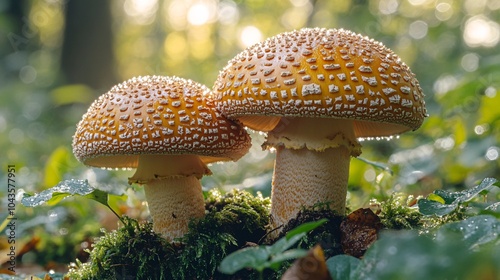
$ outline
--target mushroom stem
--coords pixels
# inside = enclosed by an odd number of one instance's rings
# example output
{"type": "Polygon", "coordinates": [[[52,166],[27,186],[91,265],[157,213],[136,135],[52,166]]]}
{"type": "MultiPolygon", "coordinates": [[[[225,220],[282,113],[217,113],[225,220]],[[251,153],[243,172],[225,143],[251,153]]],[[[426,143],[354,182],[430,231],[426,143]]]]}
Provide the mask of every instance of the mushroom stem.
{"type": "Polygon", "coordinates": [[[161,177],[186,176],[195,175],[199,180],[205,175],[210,175],[211,172],[204,162],[202,162],[199,156],[193,155],[139,155],[138,160],[137,169],[133,177],[129,178],[129,183],[145,183],[153,179],[156,179],[161,177]]]}
{"type": "Polygon", "coordinates": [[[188,224],[191,219],[204,217],[205,213],[204,200],[200,181],[195,175],[163,179],[151,180],[144,187],[150,213],[153,220],[153,230],[161,235],[170,242],[176,238],[181,237],[188,231],[188,224]]]}
{"type": "Polygon", "coordinates": [[[342,216],[345,212],[345,207],[349,169],[350,155],[348,149],[344,147],[334,148],[330,148],[322,152],[311,151],[305,148],[297,150],[279,147],[277,148],[273,179],[271,217],[273,222],[273,228],[282,226],[295,217],[301,208],[311,206],[319,202],[330,202],[329,207],[342,216]]]}
{"type": "Polygon", "coordinates": [[[268,139],[264,146],[271,146],[276,148],[276,156],[273,180],[271,216],[274,229],[282,226],[295,217],[302,207],[309,207],[319,202],[328,202],[330,208],[342,216],[345,212],[345,205],[349,172],[350,156],[357,156],[360,152],[360,145],[355,139],[352,121],[331,119],[286,118],[268,135],[268,139]]]}
{"type": "Polygon", "coordinates": [[[202,162],[198,156],[192,155],[139,155],[137,170],[133,177],[129,178],[129,183],[136,183],[144,185],[146,197],[148,204],[149,210],[153,220],[153,227],[154,231],[162,235],[169,241],[182,236],[188,231],[188,224],[190,219],[203,217],[205,212],[204,201],[200,180],[203,175],[211,173],[207,166],[202,162]]]}

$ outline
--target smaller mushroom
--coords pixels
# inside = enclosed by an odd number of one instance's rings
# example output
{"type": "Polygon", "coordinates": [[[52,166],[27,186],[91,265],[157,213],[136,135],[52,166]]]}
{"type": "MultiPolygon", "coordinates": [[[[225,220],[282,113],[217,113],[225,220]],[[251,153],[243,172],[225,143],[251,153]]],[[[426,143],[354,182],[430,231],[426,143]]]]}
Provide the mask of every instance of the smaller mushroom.
{"type": "Polygon", "coordinates": [[[137,183],[144,186],[147,199],[154,226],[154,231],[161,234],[170,241],[187,233],[189,219],[204,217],[205,212],[203,195],[200,180],[202,176],[212,174],[206,164],[213,162],[232,160],[237,160],[247,152],[251,144],[249,136],[239,123],[226,119],[214,107],[209,89],[199,83],[175,77],[147,76],[133,78],[115,86],[92,104],[78,125],[73,141],[73,151],[78,160],[89,166],[111,168],[137,168],[135,174],[129,179],[129,183],[137,183]]]}

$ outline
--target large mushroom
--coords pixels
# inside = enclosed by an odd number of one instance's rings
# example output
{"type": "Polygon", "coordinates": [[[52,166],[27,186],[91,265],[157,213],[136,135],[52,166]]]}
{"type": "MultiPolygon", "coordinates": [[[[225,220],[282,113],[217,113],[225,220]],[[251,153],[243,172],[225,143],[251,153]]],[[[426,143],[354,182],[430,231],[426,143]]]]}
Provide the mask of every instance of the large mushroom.
{"type": "Polygon", "coordinates": [[[346,30],[307,28],[296,31],[279,34],[247,49],[232,59],[220,73],[214,86],[215,100],[217,108],[229,118],[238,120],[253,130],[268,132],[267,140],[262,146],[276,148],[276,156],[273,180],[271,215],[274,227],[279,227],[294,217],[303,206],[311,206],[318,202],[330,202],[330,208],[340,214],[344,214],[350,159],[362,153],[357,137],[386,137],[417,129],[421,125],[426,114],[424,96],[418,82],[408,66],[401,61],[399,57],[381,43],[346,30]]]}
{"type": "Polygon", "coordinates": [[[250,138],[241,125],[224,117],[216,110],[207,87],[195,82],[175,77],[147,76],[133,78],[113,87],[110,91],[99,97],[90,107],[79,123],[73,139],[73,151],[78,160],[89,166],[112,168],[137,168],[135,174],[129,179],[129,183],[143,184],[153,222],[155,232],[162,234],[169,241],[186,233],[189,219],[203,217],[205,212],[204,203],[200,181],[203,175],[212,174],[206,164],[218,161],[237,160],[247,152],[250,146],[250,138]]]}

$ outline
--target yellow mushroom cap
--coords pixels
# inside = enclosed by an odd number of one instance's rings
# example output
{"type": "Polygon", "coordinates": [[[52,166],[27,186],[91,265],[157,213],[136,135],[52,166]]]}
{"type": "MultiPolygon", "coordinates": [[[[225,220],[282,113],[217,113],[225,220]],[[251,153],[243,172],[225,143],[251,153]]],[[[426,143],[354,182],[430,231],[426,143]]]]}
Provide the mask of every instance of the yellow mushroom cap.
{"type": "Polygon", "coordinates": [[[230,118],[237,119],[250,128],[262,131],[270,131],[276,126],[281,117],[313,117],[347,119],[354,120],[355,137],[390,136],[420,127],[426,115],[424,95],[418,82],[408,66],[395,54],[381,43],[355,33],[340,29],[305,28],[300,30],[279,34],[249,48],[232,59],[219,75],[214,87],[216,104],[220,111],[230,118]]]}
{"type": "Polygon", "coordinates": [[[133,78],[113,87],[110,91],[99,97],[90,107],[79,123],[73,139],[73,151],[78,160],[89,166],[120,168],[137,168],[138,157],[142,154],[155,155],[179,155],[188,154],[201,156],[202,161],[206,163],[217,161],[232,160],[238,159],[246,153],[251,145],[249,136],[239,123],[227,119],[218,112],[213,103],[210,89],[193,81],[175,77],[145,76],[133,78]]]}

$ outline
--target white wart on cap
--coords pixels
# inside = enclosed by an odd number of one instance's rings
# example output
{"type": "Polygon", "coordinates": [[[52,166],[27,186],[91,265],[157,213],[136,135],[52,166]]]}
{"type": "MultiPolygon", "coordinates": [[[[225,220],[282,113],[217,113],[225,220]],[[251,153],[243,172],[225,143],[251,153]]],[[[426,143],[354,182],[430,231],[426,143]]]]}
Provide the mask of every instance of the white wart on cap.
{"type": "Polygon", "coordinates": [[[90,107],[78,125],[73,140],[73,151],[78,160],[89,166],[113,168],[137,168],[136,174],[128,180],[144,185],[150,211],[153,218],[155,232],[161,233],[170,240],[183,235],[187,230],[189,219],[204,216],[204,203],[199,179],[206,174],[210,174],[207,163],[218,161],[237,160],[247,152],[250,146],[250,138],[239,123],[227,119],[218,112],[214,106],[209,89],[199,83],[175,77],[146,76],[133,78],[113,87],[110,91],[99,97],[90,107]]]}
{"type": "Polygon", "coordinates": [[[214,87],[216,103],[221,112],[230,118],[239,120],[246,126],[255,130],[270,132],[264,147],[275,147],[277,151],[273,184],[272,217],[275,225],[279,226],[291,219],[302,206],[309,206],[320,201],[331,201],[333,209],[343,214],[345,210],[345,200],[350,156],[359,156],[361,149],[356,137],[386,137],[417,129],[422,123],[426,115],[424,95],[418,82],[408,66],[395,54],[381,43],[374,40],[346,30],[336,29],[305,28],[297,31],[283,33],[270,38],[245,50],[232,59],[220,73],[214,87]]]}

